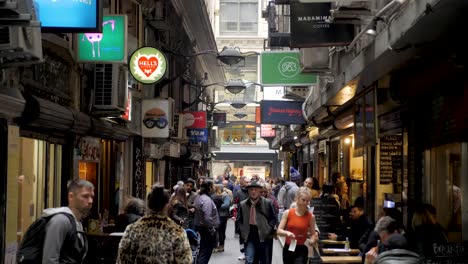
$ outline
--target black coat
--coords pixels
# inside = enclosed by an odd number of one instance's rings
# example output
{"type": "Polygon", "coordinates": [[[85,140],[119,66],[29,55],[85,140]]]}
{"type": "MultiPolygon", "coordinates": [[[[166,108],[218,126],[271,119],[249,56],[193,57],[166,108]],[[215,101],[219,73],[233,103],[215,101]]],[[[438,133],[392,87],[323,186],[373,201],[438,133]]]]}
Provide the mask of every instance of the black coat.
{"type": "Polygon", "coordinates": [[[116,220],[116,232],[124,232],[127,226],[135,222],[143,216],[141,216],[136,214],[130,213],[119,214],[116,220]]]}

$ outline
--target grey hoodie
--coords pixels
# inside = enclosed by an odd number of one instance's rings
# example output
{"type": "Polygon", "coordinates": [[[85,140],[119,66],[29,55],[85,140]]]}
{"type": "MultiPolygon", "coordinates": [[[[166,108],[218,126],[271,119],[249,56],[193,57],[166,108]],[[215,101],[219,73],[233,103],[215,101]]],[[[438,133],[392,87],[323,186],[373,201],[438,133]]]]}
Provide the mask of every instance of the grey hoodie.
{"type": "Polygon", "coordinates": [[[86,240],[80,232],[83,232],[83,225],[78,221],[69,207],[61,207],[59,208],[51,208],[44,210],[43,216],[55,214],[48,222],[46,228],[46,234],[44,242],[43,255],[42,264],[82,263],[86,255],[87,249],[87,245],[86,240]],[[73,245],[66,245],[65,240],[68,232],[73,228],[69,219],[64,214],[57,214],[60,212],[65,212],[73,215],[76,223],[77,237],[78,238],[73,245]],[[61,254],[64,246],[70,246],[70,248],[75,250],[65,250],[63,251],[71,254],[61,254]]]}
{"type": "Polygon", "coordinates": [[[278,201],[283,208],[285,209],[289,209],[291,204],[294,202],[296,194],[299,188],[295,182],[288,181],[285,184],[280,190],[278,196],[278,201]]]}

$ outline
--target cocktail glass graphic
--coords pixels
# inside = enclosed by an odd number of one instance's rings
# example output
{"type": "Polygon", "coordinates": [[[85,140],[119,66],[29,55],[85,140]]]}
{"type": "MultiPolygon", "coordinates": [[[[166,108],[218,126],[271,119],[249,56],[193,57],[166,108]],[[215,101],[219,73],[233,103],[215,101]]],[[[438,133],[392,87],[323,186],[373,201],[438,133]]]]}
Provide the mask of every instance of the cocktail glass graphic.
{"type": "MultiPolygon", "coordinates": [[[[103,33],[85,33],[83,36],[82,41],[85,41],[85,37],[91,43],[92,47],[92,56],[93,58],[96,57],[95,54],[95,50],[94,43],[97,42],[97,49],[98,57],[100,57],[100,42],[102,39],[104,35],[103,33]]],[[[115,25],[115,20],[109,20],[102,23],[103,27],[107,24],[111,23],[111,27],[112,31],[114,31],[115,25]]]]}

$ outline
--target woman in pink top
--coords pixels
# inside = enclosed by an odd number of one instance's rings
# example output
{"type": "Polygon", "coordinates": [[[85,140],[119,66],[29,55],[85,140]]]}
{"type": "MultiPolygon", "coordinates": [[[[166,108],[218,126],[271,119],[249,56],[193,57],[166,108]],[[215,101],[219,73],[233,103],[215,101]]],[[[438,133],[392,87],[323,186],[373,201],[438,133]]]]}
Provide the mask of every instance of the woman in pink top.
{"type": "Polygon", "coordinates": [[[308,248],[306,245],[306,241],[311,244],[315,243],[316,238],[315,233],[315,216],[308,210],[308,206],[311,199],[311,195],[310,190],[306,187],[301,187],[298,191],[295,198],[296,204],[296,208],[292,208],[284,212],[280,223],[277,230],[277,234],[281,236],[285,236],[286,238],[285,244],[283,250],[283,263],[300,264],[306,264],[308,260],[308,248]],[[310,239],[308,241],[307,239],[309,235],[310,239]]]}

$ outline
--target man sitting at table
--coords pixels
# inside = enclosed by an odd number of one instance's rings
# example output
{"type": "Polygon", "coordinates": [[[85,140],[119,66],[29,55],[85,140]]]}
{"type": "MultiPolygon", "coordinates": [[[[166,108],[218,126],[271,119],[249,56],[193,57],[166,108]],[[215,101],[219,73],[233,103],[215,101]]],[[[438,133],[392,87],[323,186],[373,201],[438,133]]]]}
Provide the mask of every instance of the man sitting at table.
{"type": "Polygon", "coordinates": [[[372,227],[372,225],[365,214],[362,206],[358,205],[354,205],[351,209],[350,214],[350,226],[340,234],[338,235],[334,233],[329,233],[329,239],[336,240],[340,240],[342,241],[348,238],[350,243],[350,248],[358,248],[359,244],[359,240],[366,232],[366,231],[372,227]]]}
{"type": "Polygon", "coordinates": [[[407,241],[404,236],[399,233],[398,225],[394,219],[388,216],[381,217],[376,225],[375,230],[379,235],[382,242],[365,254],[365,264],[387,264],[394,263],[417,264],[423,263],[422,262],[418,254],[411,251],[407,250],[408,246],[407,241]]]}

